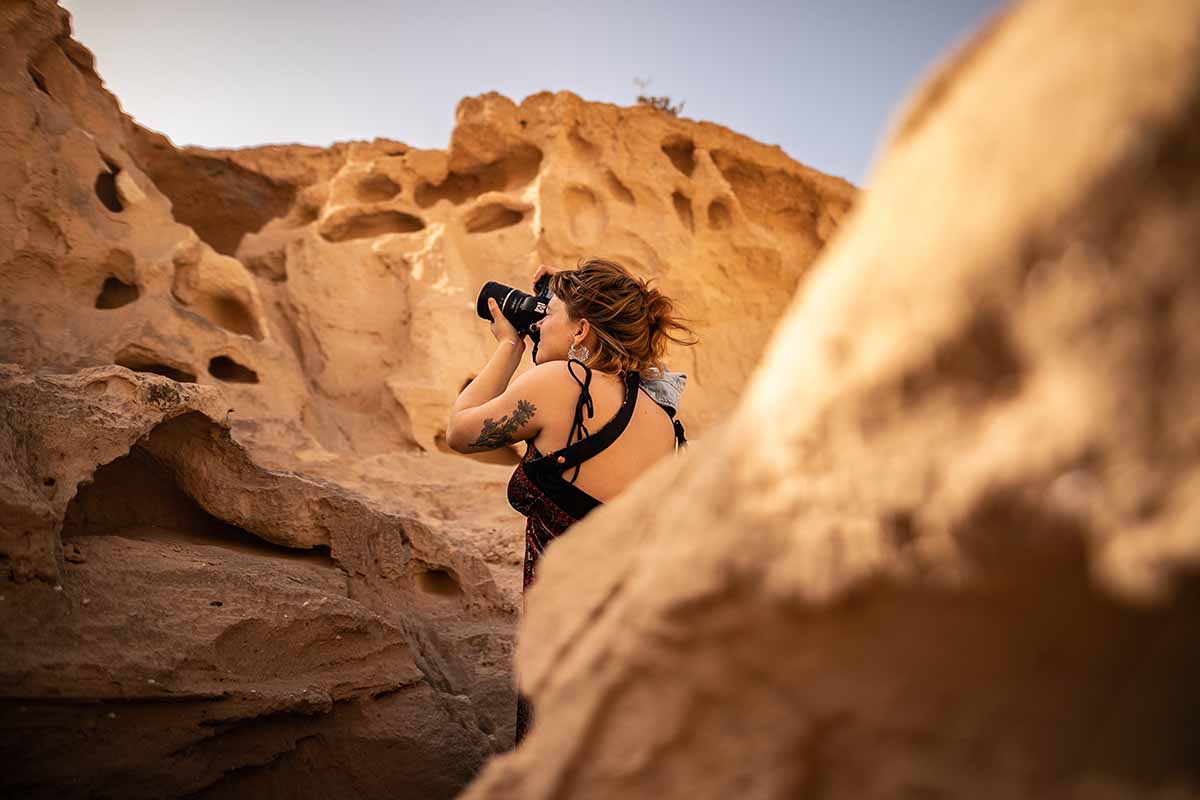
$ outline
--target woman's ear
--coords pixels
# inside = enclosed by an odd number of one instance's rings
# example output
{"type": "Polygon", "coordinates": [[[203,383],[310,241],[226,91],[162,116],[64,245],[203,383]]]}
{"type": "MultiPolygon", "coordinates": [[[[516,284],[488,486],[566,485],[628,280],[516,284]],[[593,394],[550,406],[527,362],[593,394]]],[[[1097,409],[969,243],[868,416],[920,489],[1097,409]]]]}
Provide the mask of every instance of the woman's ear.
{"type": "Polygon", "coordinates": [[[586,341],[590,334],[590,324],[587,319],[582,319],[579,324],[579,328],[575,337],[575,341],[580,344],[586,341]]]}

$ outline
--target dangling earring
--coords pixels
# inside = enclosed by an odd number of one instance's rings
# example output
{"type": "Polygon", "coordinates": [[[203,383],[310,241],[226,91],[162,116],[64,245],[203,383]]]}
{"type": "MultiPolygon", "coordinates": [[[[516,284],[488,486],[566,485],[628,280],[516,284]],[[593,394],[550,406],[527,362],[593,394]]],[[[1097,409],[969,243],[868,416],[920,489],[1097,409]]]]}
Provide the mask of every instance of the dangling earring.
{"type": "Polygon", "coordinates": [[[570,347],[567,354],[569,359],[575,359],[584,362],[590,357],[590,351],[585,345],[577,345],[573,343],[570,347]]]}

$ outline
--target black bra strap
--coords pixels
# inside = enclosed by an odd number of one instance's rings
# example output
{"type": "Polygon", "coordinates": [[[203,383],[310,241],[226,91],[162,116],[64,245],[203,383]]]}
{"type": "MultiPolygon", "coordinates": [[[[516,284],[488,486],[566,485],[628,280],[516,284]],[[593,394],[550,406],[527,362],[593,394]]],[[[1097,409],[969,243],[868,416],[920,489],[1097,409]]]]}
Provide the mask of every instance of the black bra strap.
{"type": "Polygon", "coordinates": [[[580,394],[575,411],[572,426],[569,432],[567,442],[569,446],[574,440],[586,438],[588,432],[583,420],[583,413],[586,405],[587,416],[590,420],[594,415],[594,407],[592,398],[590,394],[590,385],[592,378],[592,371],[582,362],[575,359],[568,359],[568,371],[580,387],[580,394]],[[574,364],[579,364],[584,370],[584,376],[582,380],[575,374],[574,364]]]}
{"type": "Polygon", "coordinates": [[[677,449],[687,446],[687,441],[682,423],[677,419],[672,419],[676,437],[676,445],[677,449]]]}
{"type": "MultiPolygon", "coordinates": [[[[588,419],[594,418],[594,407],[593,400],[590,394],[590,385],[592,378],[592,370],[583,362],[573,358],[568,358],[568,371],[580,387],[580,395],[576,405],[572,425],[568,432],[567,448],[576,442],[584,440],[589,436],[589,432],[583,420],[585,406],[588,419]],[[580,379],[574,369],[574,364],[578,364],[584,369],[584,379],[580,379]]],[[[580,463],[576,463],[574,467],[575,471],[569,481],[572,485],[579,475],[580,463]]]]}
{"type": "MultiPolygon", "coordinates": [[[[637,372],[630,372],[626,378],[626,389],[624,401],[614,418],[598,431],[579,440],[550,455],[558,468],[564,471],[574,468],[575,472],[569,482],[573,483],[578,474],[580,465],[609,447],[624,431],[632,417],[636,403],[640,378],[637,372]]],[[[582,406],[590,403],[590,394],[587,401],[581,399],[575,416],[580,419],[582,406]]]]}

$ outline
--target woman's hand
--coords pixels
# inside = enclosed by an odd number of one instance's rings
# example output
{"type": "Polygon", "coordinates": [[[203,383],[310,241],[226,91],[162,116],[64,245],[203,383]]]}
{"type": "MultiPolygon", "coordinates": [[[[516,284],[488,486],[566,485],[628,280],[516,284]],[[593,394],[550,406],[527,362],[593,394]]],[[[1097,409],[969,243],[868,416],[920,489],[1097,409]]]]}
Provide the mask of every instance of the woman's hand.
{"type": "Polygon", "coordinates": [[[552,275],[560,270],[552,265],[540,264],[534,274],[532,279],[532,283],[535,287],[538,280],[545,275],[552,275]]]}
{"type": "Polygon", "coordinates": [[[492,321],[490,325],[491,332],[498,342],[508,342],[520,349],[524,350],[524,339],[501,312],[498,304],[495,299],[488,297],[488,307],[492,317],[492,321]]]}

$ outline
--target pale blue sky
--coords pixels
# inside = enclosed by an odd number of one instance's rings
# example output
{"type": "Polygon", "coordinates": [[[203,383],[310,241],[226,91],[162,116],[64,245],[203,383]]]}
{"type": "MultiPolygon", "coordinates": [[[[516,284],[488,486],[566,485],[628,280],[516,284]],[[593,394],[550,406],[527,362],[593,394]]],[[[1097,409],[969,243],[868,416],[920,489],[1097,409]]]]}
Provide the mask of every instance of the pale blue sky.
{"type": "Polygon", "coordinates": [[[632,105],[638,92],[634,77],[651,78],[650,91],[687,103],[682,116],[715,122],[769,144],[778,144],[796,160],[862,185],[877,145],[897,105],[940,54],[986,20],[1002,3],[997,0],[857,0],[809,2],[590,2],[533,0],[511,4],[434,0],[417,3],[376,0],[62,0],[72,13],[75,36],[95,53],[100,74],[128,112],[144,125],[167,134],[175,144],[226,148],[289,141],[325,146],[337,140],[389,137],[421,148],[447,147],[456,104],[462,97],[496,90],[518,101],[541,90],[570,90],[589,100],[632,105]]]}

